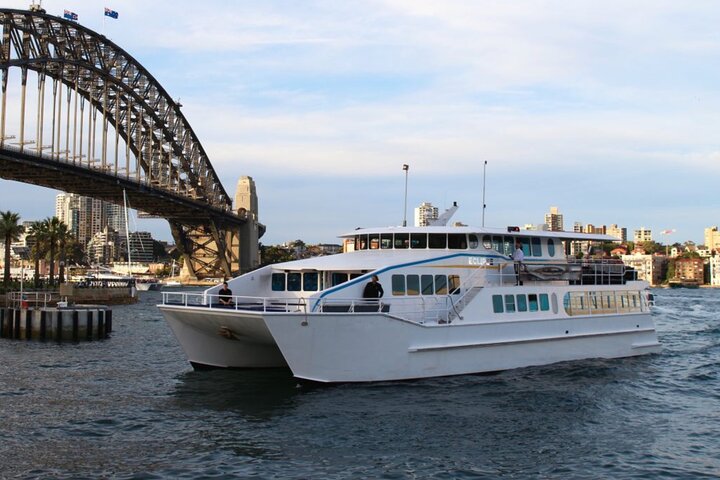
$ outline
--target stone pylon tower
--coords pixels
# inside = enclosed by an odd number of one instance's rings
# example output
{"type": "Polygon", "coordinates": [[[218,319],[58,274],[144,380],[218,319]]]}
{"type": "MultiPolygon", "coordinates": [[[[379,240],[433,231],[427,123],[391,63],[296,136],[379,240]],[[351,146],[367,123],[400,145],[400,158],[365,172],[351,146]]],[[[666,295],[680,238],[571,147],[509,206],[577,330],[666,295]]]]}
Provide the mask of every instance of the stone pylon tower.
{"type": "Polygon", "coordinates": [[[238,181],[234,201],[234,207],[239,216],[247,218],[247,222],[240,229],[239,241],[239,245],[232,245],[234,251],[239,251],[240,264],[238,268],[243,273],[258,267],[260,263],[259,240],[259,228],[260,230],[259,218],[258,199],[255,184],[251,176],[242,176],[238,181]]]}

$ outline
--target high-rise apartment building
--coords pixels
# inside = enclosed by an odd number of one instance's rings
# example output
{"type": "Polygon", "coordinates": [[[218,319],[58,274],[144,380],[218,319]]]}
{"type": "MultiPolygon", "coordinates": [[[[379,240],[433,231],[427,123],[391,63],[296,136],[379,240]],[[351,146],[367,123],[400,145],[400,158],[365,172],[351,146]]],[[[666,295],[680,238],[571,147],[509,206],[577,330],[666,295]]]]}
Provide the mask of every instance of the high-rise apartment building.
{"type": "Polygon", "coordinates": [[[82,246],[87,246],[96,234],[104,231],[105,227],[109,227],[122,237],[126,237],[126,226],[124,208],[115,204],[92,198],[70,193],[61,193],[56,196],[55,216],[68,226],[69,230],[82,246]]]}
{"type": "Polygon", "coordinates": [[[705,240],[705,246],[711,250],[720,250],[720,233],[717,226],[713,226],[711,227],[705,228],[704,232],[705,240]]]}
{"type": "Polygon", "coordinates": [[[431,203],[427,202],[423,202],[420,206],[414,209],[414,225],[419,227],[420,226],[428,226],[433,220],[437,220],[439,215],[439,211],[437,207],[434,207],[431,203]]]}
{"type": "Polygon", "coordinates": [[[616,224],[611,224],[606,230],[607,235],[609,235],[618,238],[623,242],[627,242],[627,228],[620,227],[616,224]]]}
{"type": "Polygon", "coordinates": [[[550,231],[564,231],[563,222],[563,215],[559,213],[559,209],[556,207],[550,207],[550,212],[545,214],[545,223],[550,231]]]}
{"type": "Polygon", "coordinates": [[[652,234],[651,230],[644,227],[639,227],[641,228],[634,231],[634,242],[637,243],[647,242],[652,241],[652,234]]]}

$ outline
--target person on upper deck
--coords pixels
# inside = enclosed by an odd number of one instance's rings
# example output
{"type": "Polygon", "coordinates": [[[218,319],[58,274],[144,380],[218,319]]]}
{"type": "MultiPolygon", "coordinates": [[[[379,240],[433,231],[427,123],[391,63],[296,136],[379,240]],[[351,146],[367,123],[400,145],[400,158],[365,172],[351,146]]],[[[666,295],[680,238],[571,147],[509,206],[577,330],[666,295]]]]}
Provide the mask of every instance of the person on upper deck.
{"type": "Polygon", "coordinates": [[[524,260],[524,253],[520,242],[516,242],[516,248],[511,257],[514,262],[514,265],[516,277],[516,285],[522,285],[522,281],[520,279],[521,264],[524,260]]]}
{"type": "Polygon", "coordinates": [[[384,293],[382,285],[380,283],[377,275],[373,275],[370,282],[366,283],[363,293],[363,298],[370,299],[378,299],[383,297],[384,293]]]}
{"type": "Polygon", "coordinates": [[[223,281],[223,286],[218,292],[220,304],[225,305],[233,305],[232,298],[232,291],[228,287],[228,283],[223,281]]]}

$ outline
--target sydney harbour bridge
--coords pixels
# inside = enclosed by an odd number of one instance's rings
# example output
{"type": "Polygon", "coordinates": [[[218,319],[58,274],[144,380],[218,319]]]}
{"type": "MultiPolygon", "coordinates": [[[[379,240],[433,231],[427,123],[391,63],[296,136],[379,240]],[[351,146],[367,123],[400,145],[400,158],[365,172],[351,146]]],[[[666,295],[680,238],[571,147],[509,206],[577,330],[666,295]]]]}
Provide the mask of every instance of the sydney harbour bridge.
{"type": "Polygon", "coordinates": [[[255,266],[258,238],[265,230],[257,220],[257,212],[243,208],[234,212],[231,198],[223,187],[198,138],[181,112],[181,107],[137,60],[105,37],[72,21],[49,15],[37,8],[32,11],[1,9],[0,69],[2,73],[2,97],[0,101],[0,178],[34,184],[100,199],[122,205],[125,194],[131,207],[168,220],[176,245],[182,256],[184,273],[192,278],[227,277],[255,266]]]}

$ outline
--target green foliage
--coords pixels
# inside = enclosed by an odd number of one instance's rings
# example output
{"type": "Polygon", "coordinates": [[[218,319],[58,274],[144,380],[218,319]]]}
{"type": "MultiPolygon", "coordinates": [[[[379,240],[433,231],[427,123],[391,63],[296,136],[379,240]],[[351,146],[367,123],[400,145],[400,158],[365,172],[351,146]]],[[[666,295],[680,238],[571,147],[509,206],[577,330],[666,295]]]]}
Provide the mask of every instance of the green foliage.
{"type": "Polygon", "coordinates": [[[279,246],[268,246],[260,245],[261,257],[261,266],[284,262],[294,260],[294,251],[290,249],[279,246]]]}

